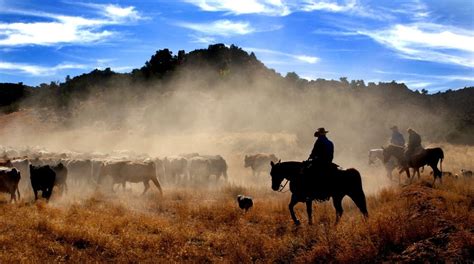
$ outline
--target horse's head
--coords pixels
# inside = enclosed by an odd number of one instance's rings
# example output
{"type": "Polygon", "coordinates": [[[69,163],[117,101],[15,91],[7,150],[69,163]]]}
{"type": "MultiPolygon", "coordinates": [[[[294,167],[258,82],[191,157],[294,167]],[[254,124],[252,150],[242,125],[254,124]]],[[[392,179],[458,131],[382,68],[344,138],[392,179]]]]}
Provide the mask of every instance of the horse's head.
{"type": "Polygon", "coordinates": [[[278,163],[274,163],[272,160],[270,163],[271,167],[270,176],[271,174],[272,182],[272,188],[274,191],[278,191],[280,188],[282,180],[283,182],[284,177],[280,167],[280,160],[278,163]]]}
{"type": "Polygon", "coordinates": [[[404,148],[400,146],[392,145],[390,145],[386,147],[382,147],[383,151],[383,162],[386,163],[389,161],[392,156],[399,161],[403,160],[404,158],[404,148]]]}
{"type": "Polygon", "coordinates": [[[377,155],[380,153],[381,149],[371,149],[370,151],[369,149],[368,164],[371,165],[375,164],[377,157],[381,158],[380,157],[380,155],[377,155]]]}

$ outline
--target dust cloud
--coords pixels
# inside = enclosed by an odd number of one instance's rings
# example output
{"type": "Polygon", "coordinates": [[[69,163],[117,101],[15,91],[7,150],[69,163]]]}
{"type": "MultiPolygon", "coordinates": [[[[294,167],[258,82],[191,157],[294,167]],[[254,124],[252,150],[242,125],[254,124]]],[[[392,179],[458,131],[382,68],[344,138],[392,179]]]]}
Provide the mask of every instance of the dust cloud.
{"type": "MultiPolygon", "coordinates": [[[[282,78],[276,79],[258,75],[250,76],[244,80],[232,78],[213,81],[215,74],[199,70],[200,75],[181,73],[165,83],[127,83],[106,87],[99,87],[93,92],[71,102],[67,109],[54,111],[48,108],[25,105],[22,111],[8,115],[1,119],[0,135],[3,145],[15,149],[35,148],[57,153],[81,153],[85,156],[100,153],[111,155],[120,151],[153,157],[162,157],[187,153],[222,155],[229,165],[229,180],[234,183],[250,186],[255,183],[250,170],[243,167],[243,158],[246,154],[259,153],[273,153],[282,160],[305,160],[311,151],[314,141],[313,132],[320,126],[330,131],[328,137],[335,143],[335,155],[334,162],[345,168],[354,167],[360,171],[364,179],[364,188],[371,193],[390,184],[382,166],[370,167],[367,160],[368,150],[386,144],[390,133],[389,126],[396,124],[403,131],[410,126],[419,131],[426,140],[434,139],[449,129],[446,117],[421,106],[413,105],[406,102],[388,102],[376,94],[351,92],[338,89],[323,89],[294,87],[294,83],[282,78]],[[66,115],[60,111],[68,111],[66,115]]],[[[258,184],[269,186],[269,176],[264,174],[258,184]]]]}

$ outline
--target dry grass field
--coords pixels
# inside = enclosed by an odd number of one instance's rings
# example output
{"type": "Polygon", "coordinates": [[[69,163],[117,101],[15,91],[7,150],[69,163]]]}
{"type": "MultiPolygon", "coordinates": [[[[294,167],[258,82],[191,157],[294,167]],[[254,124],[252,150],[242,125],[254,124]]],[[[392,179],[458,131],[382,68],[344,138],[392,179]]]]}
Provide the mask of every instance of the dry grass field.
{"type": "Polygon", "coordinates": [[[473,181],[469,179],[446,179],[442,185],[434,188],[430,185],[431,179],[426,175],[424,179],[403,187],[388,187],[368,196],[369,219],[365,221],[351,201],[346,198],[344,202],[345,213],[340,223],[336,227],[334,209],[331,202],[315,204],[314,225],[308,226],[303,204],[297,205],[297,212],[304,222],[299,228],[292,225],[287,206],[290,193],[274,193],[269,187],[247,188],[229,184],[196,189],[178,188],[168,189],[161,198],[156,190],[140,197],[139,187],[120,190],[113,194],[73,191],[63,198],[56,194],[48,204],[43,201],[31,202],[31,194],[26,193],[22,201],[16,204],[9,204],[6,195],[2,197],[0,208],[0,263],[27,262],[144,262],[165,263],[176,262],[285,263],[332,262],[349,263],[393,261],[398,262],[468,262],[473,260],[474,246],[474,190],[473,181]],[[255,206],[246,214],[238,208],[235,198],[238,193],[253,195],[255,206]]]}

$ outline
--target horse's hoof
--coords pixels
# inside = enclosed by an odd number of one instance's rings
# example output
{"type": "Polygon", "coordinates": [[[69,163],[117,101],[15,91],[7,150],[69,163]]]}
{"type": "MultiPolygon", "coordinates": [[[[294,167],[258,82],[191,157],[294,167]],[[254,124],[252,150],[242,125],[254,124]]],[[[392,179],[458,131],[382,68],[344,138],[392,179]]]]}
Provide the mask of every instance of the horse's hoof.
{"type": "Polygon", "coordinates": [[[312,222],[307,223],[311,226],[312,224],[313,226],[313,222],[312,222]]]}
{"type": "Polygon", "coordinates": [[[296,222],[295,220],[295,225],[298,226],[302,225],[301,224],[301,223],[298,219],[296,222]]]}

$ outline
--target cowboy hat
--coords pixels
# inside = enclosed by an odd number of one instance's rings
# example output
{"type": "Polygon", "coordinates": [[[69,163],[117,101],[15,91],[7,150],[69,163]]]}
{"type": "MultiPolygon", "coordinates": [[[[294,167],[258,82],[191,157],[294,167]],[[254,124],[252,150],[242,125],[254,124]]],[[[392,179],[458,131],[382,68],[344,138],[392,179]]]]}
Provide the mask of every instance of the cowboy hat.
{"type": "Polygon", "coordinates": [[[391,127],[389,128],[393,130],[395,129],[397,129],[399,128],[395,125],[394,125],[391,127]]]}
{"type": "Polygon", "coordinates": [[[325,134],[329,132],[330,131],[326,131],[325,128],[321,128],[323,127],[319,128],[315,131],[314,135],[317,136],[315,135],[325,134]]]}

